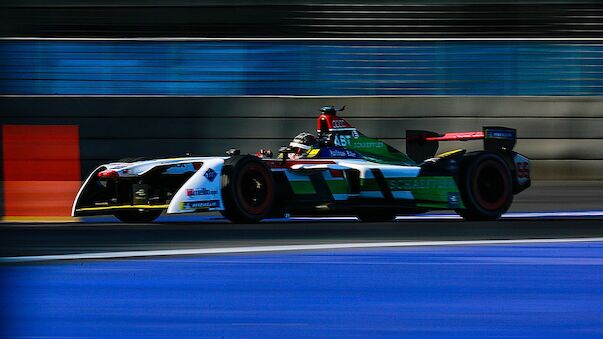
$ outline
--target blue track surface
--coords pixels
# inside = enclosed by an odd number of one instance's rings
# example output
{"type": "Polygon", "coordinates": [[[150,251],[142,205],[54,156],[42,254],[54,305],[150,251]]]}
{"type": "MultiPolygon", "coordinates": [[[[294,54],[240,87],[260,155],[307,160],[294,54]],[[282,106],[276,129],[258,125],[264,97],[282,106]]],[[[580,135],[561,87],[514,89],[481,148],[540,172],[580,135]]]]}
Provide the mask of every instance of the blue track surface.
{"type": "Polygon", "coordinates": [[[6,295],[2,299],[4,337],[213,337],[370,337],[381,336],[450,337],[603,337],[603,243],[574,243],[566,244],[413,248],[201,257],[182,257],[96,262],[72,262],[48,265],[5,266],[1,268],[6,295]]]}

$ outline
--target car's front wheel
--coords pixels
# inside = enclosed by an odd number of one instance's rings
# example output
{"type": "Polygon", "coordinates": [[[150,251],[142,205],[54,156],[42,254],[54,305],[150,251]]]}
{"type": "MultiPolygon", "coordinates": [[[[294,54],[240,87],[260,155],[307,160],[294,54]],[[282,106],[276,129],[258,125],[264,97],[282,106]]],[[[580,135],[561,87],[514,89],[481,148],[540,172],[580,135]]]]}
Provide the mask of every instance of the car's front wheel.
{"type": "Polygon", "coordinates": [[[233,222],[238,223],[254,223],[269,216],[273,209],[275,194],[275,183],[271,171],[259,158],[247,155],[248,156],[235,156],[226,160],[223,168],[222,179],[222,196],[225,208],[222,212],[223,216],[233,222]]]}

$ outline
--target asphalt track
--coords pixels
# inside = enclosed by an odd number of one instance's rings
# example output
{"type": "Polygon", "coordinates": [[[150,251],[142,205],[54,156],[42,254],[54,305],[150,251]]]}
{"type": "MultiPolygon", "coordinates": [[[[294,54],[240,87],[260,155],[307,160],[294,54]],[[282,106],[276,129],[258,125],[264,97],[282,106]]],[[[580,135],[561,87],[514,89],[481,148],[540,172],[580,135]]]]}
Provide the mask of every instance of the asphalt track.
{"type": "Polygon", "coordinates": [[[152,224],[122,224],[111,218],[90,219],[83,223],[0,223],[0,246],[3,257],[16,256],[139,250],[154,250],[196,248],[296,244],[311,244],[347,242],[429,240],[521,239],[542,238],[603,237],[603,219],[595,217],[572,218],[559,215],[559,211],[582,211],[586,210],[603,211],[603,182],[591,181],[575,182],[535,182],[532,187],[516,196],[510,212],[551,212],[558,217],[540,218],[519,218],[505,219],[494,222],[465,222],[457,219],[443,220],[420,219],[416,220],[401,220],[391,223],[363,223],[348,220],[278,221],[266,222],[254,225],[233,225],[222,219],[209,217],[187,218],[162,218],[163,222],[152,224]]]}
{"type": "Polygon", "coordinates": [[[14,226],[3,226],[1,243],[4,257],[58,254],[159,250],[253,246],[371,242],[450,240],[513,239],[603,237],[603,219],[597,218],[577,219],[512,219],[493,222],[465,222],[460,220],[416,221],[399,221],[388,223],[362,223],[354,221],[272,222],[253,225],[235,225],[220,221],[209,222],[201,224],[193,223],[170,223],[127,225],[112,223],[49,225],[38,225],[34,227],[14,226]]]}
{"type": "Polygon", "coordinates": [[[2,266],[1,337],[375,337],[603,337],[603,218],[584,213],[585,217],[566,217],[554,209],[601,211],[601,186],[586,184],[582,187],[538,187],[533,195],[526,195],[514,205],[514,217],[492,222],[466,222],[449,218],[404,220],[388,223],[363,223],[348,220],[272,221],[254,225],[234,225],[212,217],[201,223],[168,219],[156,224],[125,225],[99,219],[83,223],[59,224],[3,224],[1,228],[2,266]],[[6,257],[49,256],[73,255],[76,260],[55,260],[9,264],[6,257]],[[334,244],[359,245],[394,242],[407,247],[361,248],[333,248],[334,244]],[[99,260],[82,260],[84,255],[120,253],[143,255],[99,260]],[[549,217],[521,217],[521,211],[547,211],[549,217]],[[262,252],[241,254],[231,248],[260,248],[262,252]],[[492,243],[493,239],[499,241],[509,239],[523,243],[492,243]],[[182,255],[193,248],[202,252],[182,255]],[[299,246],[291,250],[282,250],[287,245],[299,246]],[[206,254],[213,249],[221,254],[206,254]]]}

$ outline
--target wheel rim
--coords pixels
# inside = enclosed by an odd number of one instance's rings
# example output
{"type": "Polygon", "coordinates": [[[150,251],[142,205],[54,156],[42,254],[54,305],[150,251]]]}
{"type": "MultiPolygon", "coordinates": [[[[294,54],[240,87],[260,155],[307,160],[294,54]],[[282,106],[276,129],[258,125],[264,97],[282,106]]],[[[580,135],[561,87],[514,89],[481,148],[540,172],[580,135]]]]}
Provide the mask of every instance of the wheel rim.
{"type": "Polygon", "coordinates": [[[508,177],[505,173],[504,169],[499,162],[492,160],[488,160],[479,164],[475,172],[472,183],[474,195],[477,203],[482,207],[489,210],[497,210],[504,207],[510,193],[509,186],[508,177]]]}
{"type": "Polygon", "coordinates": [[[237,187],[238,195],[240,198],[240,203],[244,209],[249,213],[258,215],[264,212],[269,205],[272,193],[271,181],[266,172],[265,168],[257,164],[249,164],[242,172],[237,187]]]}

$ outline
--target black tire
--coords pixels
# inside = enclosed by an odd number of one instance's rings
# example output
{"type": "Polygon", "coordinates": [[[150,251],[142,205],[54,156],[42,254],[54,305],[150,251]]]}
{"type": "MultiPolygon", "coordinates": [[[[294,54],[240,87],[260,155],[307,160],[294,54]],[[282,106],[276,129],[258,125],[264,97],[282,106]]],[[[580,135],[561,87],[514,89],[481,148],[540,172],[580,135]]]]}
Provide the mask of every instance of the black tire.
{"type": "Polygon", "coordinates": [[[275,193],[275,182],[270,169],[266,166],[264,162],[256,157],[247,155],[245,156],[235,156],[225,160],[222,176],[222,197],[225,209],[221,212],[224,217],[235,223],[255,223],[267,217],[271,214],[274,205],[275,193]]]}
{"type": "Polygon", "coordinates": [[[151,223],[161,215],[162,210],[145,210],[141,211],[137,210],[123,210],[121,211],[115,211],[114,216],[123,222],[128,223],[151,223]]]}
{"type": "Polygon", "coordinates": [[[365,222],[387,222],[392,221],[396,218],[396,213],[392,211],[388,210],[376,209],[372,209],[360,212],[357,216],[360,221],[365,222]]]}
{"type": "Polygon", "coordinates": [[[466,220],[493,220],[497,219],[510,208],[513,198],[512,179],[509,167],[501,156],[492,152],[477,152],[468,154],[461,159],[459,177],[459,186],[465,209],[460,209],[456,212],[466,220]]]}

